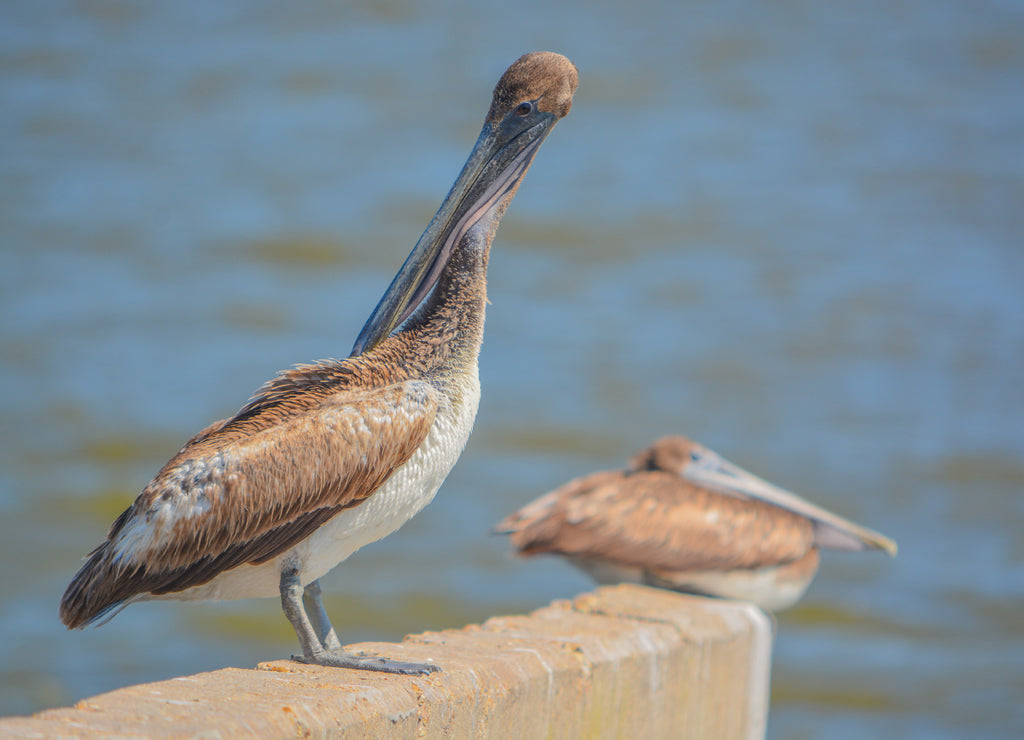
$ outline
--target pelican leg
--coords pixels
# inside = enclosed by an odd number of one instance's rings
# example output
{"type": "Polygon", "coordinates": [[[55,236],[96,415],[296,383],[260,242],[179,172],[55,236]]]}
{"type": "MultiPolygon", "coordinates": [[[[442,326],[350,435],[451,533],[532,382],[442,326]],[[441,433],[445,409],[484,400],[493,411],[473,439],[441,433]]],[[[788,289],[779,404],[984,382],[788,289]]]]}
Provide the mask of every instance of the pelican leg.
{"type": "Polygon", "coordinates": [[[288,566],[281,571],[280,590],[283,611],[295,630],[303,652],[302,656],[293,655],[292,659],[299,662],[330,667],[347,668],[399,674],[426,674],[441,670],[435,664],[402,662],[380,657],[350,655],[343,651],[323,608],[318,584],[307,594],[310,604],[313,608],[317,627],[309,617],[303,604],[303,591],[296,566],[288,566]],[[325,649],[325,643],[339,643],[337,648],[325,649]]]}
{"type": "Polygon", "coordinates": [[[342,651],[342,646],[330,621],[323,604],[322,597],[322,590],[317,579],[304,588],[303,599],[305,610],[311,621],[312,625],[323,648],[327,651],[342,651]]]}
{"type": "Polygon", "coordinates": [[[309,657],[324,650],[302,603],[302,587],[299,580],[297,568],[289,566],[282,570],[280,582],[280,588],[282,607],[286,617],[293,627],[297,635],[304,656],[309,657]]]}

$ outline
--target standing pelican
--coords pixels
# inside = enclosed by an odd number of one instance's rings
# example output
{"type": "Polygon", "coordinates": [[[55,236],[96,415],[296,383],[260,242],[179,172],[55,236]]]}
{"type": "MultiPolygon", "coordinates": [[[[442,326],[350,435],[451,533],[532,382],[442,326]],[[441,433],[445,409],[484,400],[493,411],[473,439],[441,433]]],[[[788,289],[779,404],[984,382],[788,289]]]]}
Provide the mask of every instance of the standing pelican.
{"type": "Polygon", "coordinates": [[[770,611],[787,608],[800,599],[817,571],[820,548],[858,551],[877,548],[895,556],[897,544],[880,534],[846,520],[769,483],[732,464],[706,448],[681,436],[664,437],[633,457],[629,470],[597,472],[574,480],[532,502],[498,524],[494,532],[508,534],[519,555],[561,554],[601,583],[636,582],[687,592],[751,601],[770,611]]]}
{"type": "Polygon", "coordinates": [[[483,334],[488,253],[498,225],[541,144],[555,123],[569,112],[578,79],[576,67],[562,55],[542,51],[522,56],[499,80],[479,138],[448,195],[359,334],[350,357],[287,369],[262,387],[235,416],[209,426],[187,442],[112,525],[105,541],[90,554],[63,596],[59,616],[70,629],[105,621],[133,601],[152,599],[231,599],[278,596],[302,646],[301,662],[400,673],[427,673],[437,666],[345,654],[323,607],[318,579],[358,549],[393,532],[430,502],[464,448],[476,415],[480,393],[477,360],[483,334]]]}

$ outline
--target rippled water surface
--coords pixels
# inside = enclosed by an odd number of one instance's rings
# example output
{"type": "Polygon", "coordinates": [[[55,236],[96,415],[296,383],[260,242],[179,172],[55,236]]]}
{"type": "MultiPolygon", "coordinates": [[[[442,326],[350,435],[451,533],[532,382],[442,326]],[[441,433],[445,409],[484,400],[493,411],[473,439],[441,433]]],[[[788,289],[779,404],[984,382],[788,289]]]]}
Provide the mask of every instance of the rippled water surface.
{"type": "Polygon", "coordinates": [[[106,627],[68,634],[56,618],[56,604],[80,557],[100,541],[109,523],[190,434],[237,409],[264,380],[293,363],[346,354],[363,321],[445,193],[476,136],[496,78],[518,54],[541,47],[564,52],[579,65],[582,80],[572,113],[547,140],[503,226],[492,254],[487,338],[481,359],[482,401],[474,437],[435,502],[398,534],[363,550],[326,579],[330,609],[346,640],[385,639],[528,609],[590,587],[585,579],[558,561],[515,562],[486,530],[504,514],[574,475],[620,464],[661,433],[686,432],[750,469],[899,540],[900,556],[831,553],[802,605],[778,617],[770,735],[775,738],[1016,737],[1024,733],[1024,275],[1024,5],[1009,2],[721,3],[438,3],[384,2],[5,3],[0,16],[0,714],[27,713],[130,683],[286,656],[295,639],[274,600],[208,605],[134,605],[106,627]]]}

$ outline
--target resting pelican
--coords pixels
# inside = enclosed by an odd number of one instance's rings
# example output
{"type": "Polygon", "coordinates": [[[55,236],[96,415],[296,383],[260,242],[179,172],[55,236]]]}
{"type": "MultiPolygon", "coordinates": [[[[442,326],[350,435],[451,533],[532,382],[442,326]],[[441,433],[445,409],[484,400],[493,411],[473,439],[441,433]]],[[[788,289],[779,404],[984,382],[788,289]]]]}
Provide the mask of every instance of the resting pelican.
{"type": "Polygon", "coordinates": [[[628,470],[598,472],[576,479],[530,503],[498,524],[493,531],[509,535],[518,554],[526,556],[544,553],[561,554],[600,583],[635,582],[686,592],[750,601],[771,612],[790,607],[800,599],[817,571],[820,548],[856,551],[874,549],[896,556],[896,543],[878,533],[844,519],[755,476],[685,437],[670,435],[634,456],[628,470]]]}
{"type": "Polygon", "coordinates": [[[576,67],[562,55],[541,51],[518,58],[498,81],[480,136],[453,187],[361,331],[349,358],[296,366],[270,381],[233,417],[210,425],[186,443],[112,525],[105,541],[90,554],[64,594],[59,615],[69,629],[106,621],[131,602],[150,599],[231,599],[278,596],[303,648],[300,662],[401,673],[427,673],[438,667],[345,653],[323,607],[318,579],[361,547],[390,534],[430,502],[462,452],[477,413],[480,390],[477,359],[483,335],[488,254],[498,225],[540,146],[555,123],[569,112],[578,79],[576,67]]]}

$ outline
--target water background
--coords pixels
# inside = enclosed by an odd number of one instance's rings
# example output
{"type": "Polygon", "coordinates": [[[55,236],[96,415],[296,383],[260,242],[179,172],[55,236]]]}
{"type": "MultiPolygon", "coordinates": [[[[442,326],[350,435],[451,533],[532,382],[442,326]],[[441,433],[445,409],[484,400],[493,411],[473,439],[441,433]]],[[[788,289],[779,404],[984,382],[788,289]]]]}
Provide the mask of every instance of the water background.
{"type": "Polygon", "coordinates": [[[454,179],[480,127],[493,83],[517,55],[536,48],[563,51],[579,65],[581,84],[572,113],[549,137],[508,215],[492,253],[480,414],[468,449],[433,504],[397,534],[362,551],[325,579],[329,608],[344,640],[389,639],[530,609],[589,588],[589,581],[558,560],[514,561],[487,529],[508,512],[577,474],[622,465],[631,453],[663,433],[686,433],[761,475],[899,540],[900,555],[832,553],[801,606],[779,616],[769,735],[774,738],[1020,737],[1024,732],[1024,42],[1024,4],[1012,2],[521,3],[307,2],[4,2],[0,25],[0,714],[25,714],[124,685],[287,656],[295,638],[274,599],[211,605],[134,605],[104,628],[68,633],[57,620],[57,602],[81,558],[168,457],[196,430],[235,411],[262,382],[290,364],[343,354],[454,179]]]}

